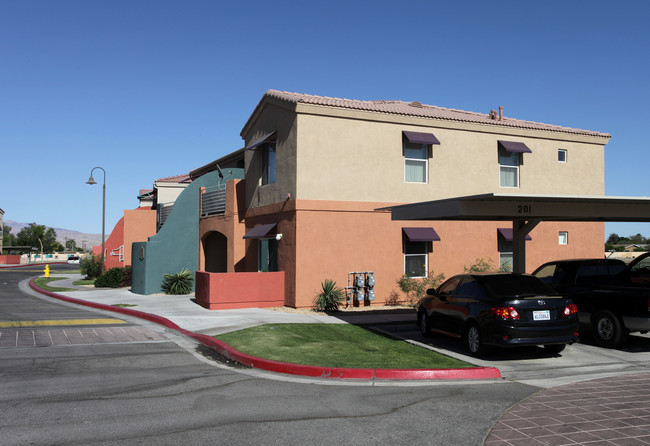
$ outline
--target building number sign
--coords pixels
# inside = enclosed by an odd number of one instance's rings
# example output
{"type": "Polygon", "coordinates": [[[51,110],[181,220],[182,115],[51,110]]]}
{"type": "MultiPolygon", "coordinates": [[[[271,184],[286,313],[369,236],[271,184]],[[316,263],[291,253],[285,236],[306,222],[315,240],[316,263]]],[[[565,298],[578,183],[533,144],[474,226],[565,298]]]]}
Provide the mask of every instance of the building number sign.
{"type": "Polygon", "coordinates": [[[521,204],[517,205],[517,213],[520,214],[531,214],[532,212],[532,205],[528,204],[521,204]]]}

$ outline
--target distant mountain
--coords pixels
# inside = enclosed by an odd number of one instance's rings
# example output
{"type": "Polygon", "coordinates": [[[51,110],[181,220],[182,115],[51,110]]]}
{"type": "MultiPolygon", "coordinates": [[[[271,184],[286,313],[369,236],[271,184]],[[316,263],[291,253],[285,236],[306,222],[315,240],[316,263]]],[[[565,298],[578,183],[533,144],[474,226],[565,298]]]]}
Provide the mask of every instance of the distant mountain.
{"type": "MultiPolygon", "coordinates": [[[[90,249],[93,246],[101,245],[101,234],[89,234],[76,231],[59,228],[53,228],[56,232],[57,238],[56,236],[57,241],[63,245],[65,244],[66,239],[74,239],[78,247],[83,248],[85,243],[86,249],[90,249]]],[[[4,220],[4,224],[11,227],[11,234],[17,235],[19,231],[25,227],[29,226],[29,223],[22,223],[9,220],[4,220]]],[[[107,239],[110,234],[106,234],[107,239]]]]}

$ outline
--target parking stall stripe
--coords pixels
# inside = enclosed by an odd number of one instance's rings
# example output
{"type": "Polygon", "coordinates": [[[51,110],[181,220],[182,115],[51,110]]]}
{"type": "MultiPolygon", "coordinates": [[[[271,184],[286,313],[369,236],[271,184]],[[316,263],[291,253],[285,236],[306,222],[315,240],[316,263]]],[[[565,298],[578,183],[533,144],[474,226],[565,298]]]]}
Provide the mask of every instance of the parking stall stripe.
{"type": "Polygon", "coordinates": [[[92,325],[115,324],[125,324],[126,322],[120,319],[108,318],[101,318],[99,319],[77,319],[55,320],[18,321],[0,321],[0,328],[26,327],[47,326],[78,325],[92,325]]]}

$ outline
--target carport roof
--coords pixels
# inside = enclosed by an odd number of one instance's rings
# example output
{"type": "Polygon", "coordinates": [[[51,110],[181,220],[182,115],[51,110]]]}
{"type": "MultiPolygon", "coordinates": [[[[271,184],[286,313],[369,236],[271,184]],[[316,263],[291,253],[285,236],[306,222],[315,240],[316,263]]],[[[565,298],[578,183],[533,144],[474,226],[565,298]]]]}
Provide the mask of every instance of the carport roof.
{"type": "Polygon", "coordinates": [[[639,197],[580,196],[501,194],[491,193],[393,206],[377,209],[391,212],[393,220],[477,220],[496,221],[509,220],[572,221],[650,222],[650,198],[639,197]]]}

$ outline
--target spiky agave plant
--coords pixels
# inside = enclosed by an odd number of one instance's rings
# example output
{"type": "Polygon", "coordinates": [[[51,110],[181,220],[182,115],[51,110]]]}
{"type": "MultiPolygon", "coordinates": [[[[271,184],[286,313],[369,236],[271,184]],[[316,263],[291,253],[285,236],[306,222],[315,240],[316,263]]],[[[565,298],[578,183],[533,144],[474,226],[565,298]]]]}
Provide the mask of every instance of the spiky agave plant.
{"type": "Polygon", "coordinates": [[[189,270],[185,269],[175,274],[169,274],[165,273],[162,283],[162,288],[166,295],[167,294],[181,295],[190,293],[192,289],[193,279],[193,273],[189,270]]]}
{"type": "Polygon", "coordinates": [[[316,310],[319,311],[334,311],[338,309],[339,304],[345,300],[345,293],[343,289],[337,286],[335,281],[328,279],[321,284],[322,290],[315,298],[313,303],[316,310]]]}

